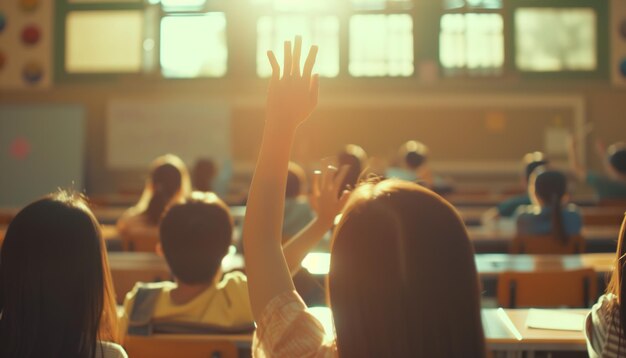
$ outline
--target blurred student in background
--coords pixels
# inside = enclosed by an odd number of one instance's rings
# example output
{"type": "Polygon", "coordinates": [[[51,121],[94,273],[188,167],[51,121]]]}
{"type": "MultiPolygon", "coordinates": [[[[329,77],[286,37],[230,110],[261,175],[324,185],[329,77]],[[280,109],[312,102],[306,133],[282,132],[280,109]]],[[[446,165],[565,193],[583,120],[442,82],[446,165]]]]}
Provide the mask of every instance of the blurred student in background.
{"type": "Polygon", "coordinates": [[[626,204],[626,144],[621,142],[612,145],[607,148],[600,140],[596,144],[596,153],[602,162],[604,170],[604,174],[589,170],[583,165],[578,155],[578,144],[573,137],[570,140],[569,156],[571,168],[574,172],[579,180],[592,187],[599,201],[602,202],[618,201],[626,204]]]}
{"type": "Polygon", "coordinates": [[[343,150],[338,153],[337,158],[337,167],[340,168],[347,166],[348,168],[348,172],[342,184],[342,188],[345,190],[350,190],[354,189],[362,177],[364,172],[365,172],[368,158],[366,153],[362,147],[354,144],[349,144],[344,147],[343,150]]]}
{"type": "Polygon", "coordinates": [[[125,358],[126,354],[120,346],[111,342],[117,341],[117,318],[114,293],[108,264],[107,253],[98,222],[81,197],[77,194],[61,191],[30,204],[19,212],[8,227],[1,251],[0,268],[0,356],[7,358],[71,357],[90,358],[125,358]]]}
{"type": "Polygon", "coordinates": [[[172,154],[168,154],[158,158],[152,163],[149,177],[146,183],[142,196],[135,206],[127,210],[117,222],[117,229],[123,241],[126,250],[133,251],[143,251],[154,252],[158,239],[158,227],[160,218],[168,205],[179,202],[191,192],[191,184],[187,168],[180,158],[172,154]]]}
{"type": "Polygon", "coordinates": [[[524,191],[524,193],[506,200],[501,203],[496,207],[488,210],[483,216],[482,221],[486,223],[503,218],[511,218],[520,206],[530,205],[532,204],[528,189],[531,175],[538,168],[542,166],[548,165],[549,162],[544,153],[536,151],[536,152],[527,153],[522,159],[523,167],[522,184],[524,191]]]}
{"type": "Polygon", "coordinates": [[[288,167],[285,206],[284,211],[283,234],[283,241],[292,237],[309,224],[314,217],[314,212],[310,204],[306,194],[307,180],[305,171],[297,163],[290,162],[288,167]]]}
{"type": "Polygon", "coordinates": [[[520,206],[514,215],[518,236],[546,235],[550,234],[555,238],[565,243],[569,241],[569,236],[579,235],[582,228],[582,217],[576,205],[567,203],[567,178],[562,172],[543,168],[538,168],[531,174],[528,192],[533,205],[520,206]]]}

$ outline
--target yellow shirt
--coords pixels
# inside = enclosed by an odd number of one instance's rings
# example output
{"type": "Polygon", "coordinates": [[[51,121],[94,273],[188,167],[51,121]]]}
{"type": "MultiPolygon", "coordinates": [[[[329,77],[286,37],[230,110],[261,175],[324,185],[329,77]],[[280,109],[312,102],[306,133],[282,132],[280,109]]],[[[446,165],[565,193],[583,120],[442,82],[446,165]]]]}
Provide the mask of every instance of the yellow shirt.
{"type": "Polygon", "coordinates": [[[139,282],[132,291],[127,294],[124,304],[124,313],[120,321],[120,331],[124,337],[128,327],[128,317],[134,303],[135,296],[139,287],[161,288],[160,295],[157,300],[152,318],[154,321],[165,322],[179,322],[205,324],[229,327],[242,326],[254,322],[250,306],[246,276],[239,272],[226,273],[222,281],[210,287],[190,301],[184,304],[177,304],[172,301],[170,292],[177,287],[176,283],[167,281],[147,284],[139,282]]]}

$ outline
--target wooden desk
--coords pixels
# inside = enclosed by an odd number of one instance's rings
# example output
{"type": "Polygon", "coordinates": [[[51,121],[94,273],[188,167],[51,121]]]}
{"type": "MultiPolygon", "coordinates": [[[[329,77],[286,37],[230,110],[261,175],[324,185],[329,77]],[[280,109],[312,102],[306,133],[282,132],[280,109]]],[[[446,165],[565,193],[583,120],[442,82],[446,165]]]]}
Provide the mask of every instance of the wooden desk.
{"type": "MultiPolygon", "coordinates": [[[[600,275],[604,276],[612,271],[615,257],[615,253],[606,253],[602,254],[560,255],[522,255],[500,254],[475,254],[475,260],[478,273],[483,279],[490,278],[495,278],[498,274],[508,271],[524,272],[566,270],[574,270],[584,268],[592,268],[600,275]]],[[[327,275],[330,265],[330,254],[317,252],[315,253],[309,253],[302,262],[302,266],[313,275],[327,275]]]]}
{"type": "MultiPolygon", "coordinates": [[[[507,326],[497,309],[482,309],[481,313],[483,326],[488,347],[490,350],[507,351],[586,351],[586,341],[583,331],[564,331],[527,328],[526,323],[529,309],[505,309],[504,311],[519,334],[518,338],[507,326]]],[[[331,338],[334,330],[331,310],[327,307],[313,307],[308,310],[320,321],[325,330],[327,338],[331,338]]],[[[584,309],[566,309],[559,311],[580,315],[582,319],[589,311],[584,309]]]]}

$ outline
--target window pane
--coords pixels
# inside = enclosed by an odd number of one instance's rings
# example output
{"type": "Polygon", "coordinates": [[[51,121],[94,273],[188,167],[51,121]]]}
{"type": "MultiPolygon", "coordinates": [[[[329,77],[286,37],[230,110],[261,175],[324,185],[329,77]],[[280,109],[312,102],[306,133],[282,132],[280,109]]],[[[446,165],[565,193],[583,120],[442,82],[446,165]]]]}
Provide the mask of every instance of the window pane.
{"type": "MultiPolygon", "coordinates": [[[[297,35],[303,35],[303,49],[307,50],[312,43],[320,47],[314,71],[324,77],[336,77],[339,72],[339,22],[337,17],[332,16],[310,17],[303,15],[281,15],[279,16],[264,16],[259,19],[257,25],[257,74],[262,77],[267,77],[271,75],[271,69],[266,54],[268,50],[273,50],[278,56],[282,58],[284,40],[292,40],[297,35]]],[[[302,62],[306,57],[306,53],[302,57],[302,62]]]]}
{"type": "Polygon", "coordinates": [[[107,73],[140,72],[142,62],[143,24],[143,16],[141,11],[77,11],[69,13],[66,19],[66,49],[65,68],[68,73],[107,73]]]}
{"type": "Polygon", "coordinates": [[[353,7],[357,9],[366,10],[381,10],[389,8],[394,9],[410,9],[413,4],[411,0],[352,0],[353,7]]]}
{"type": "Polygon", "coordinates": [[[161,52],[160,56],[162,72],[165,77],[174,78],[217,77],[223,76],[227,70],[226,19],[223,13],[214,12],[200,15],[193,15],[165,16],[161,22],[161,52]]]}
{"type": "Polygon", "coordinates": [[[251,0],[253,5],[261,5],[270,6],[274,9],[280,11],[303,11],[312,10],[329,9],[338,4],[338,1],[334,0],[251,0]]]}
{"type": "Polygon", "coordinates": [[[87,3],[91,4],[102,3],[138,3],[142,1],[143,0],[69,0],[68,3],[73,4],[80,4],[87,3]]]}
{"type": "Polygon", "coordinates": [[[396,14],[394,15],[353,15],[350,20],[350,53],[349,72],[354,76],[411,76],[414,70],[413,59],[413,25],[411,15],[396,14]]]}
{"type": "Polygon", "coordinates": [[[501,0],[443,0],[444,9],[455,9],[464,7],[476,9],[502,9],[503,5],[501,0]]]}
{"type": "Polygon", "coordinates": [[[516,47],[516,65],[520,70],[529,71],[590,71],[596,69],[596,14],[592,9],[578,8],[563,9],[549,8],[520,8],[515,11],[516,47]]]}
{"type": "Polygon", "coordinates": [[[498,14],[481,14],[470,13],[466,14],[444,14],[441,19],[440,44],[440,61],[447,73],[468,72],[472,74],[488,74],[501,73],[504,61],[504,41],[502,16],[498,14]]]}

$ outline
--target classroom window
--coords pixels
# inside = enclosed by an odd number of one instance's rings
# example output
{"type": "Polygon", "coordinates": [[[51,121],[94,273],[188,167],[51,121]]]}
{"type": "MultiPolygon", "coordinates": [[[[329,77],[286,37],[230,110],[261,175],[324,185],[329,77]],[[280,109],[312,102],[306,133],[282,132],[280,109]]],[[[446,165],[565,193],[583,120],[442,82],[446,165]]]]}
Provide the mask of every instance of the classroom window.
{"type": "Polygon", "coordinates": [[[143,15],[141,11],[127,10],[129,11],[78,11],[70,12],[66,18],[66,29],[65,70],[69,73],[127,73],[140,72],[142,64],[143,24],[143,15]]]}
{"type": "Polygon", "coordinates": [[[596,38],[597,22],[595,10],[588,8],[518,8],[515,12],[516,53],[515,62],[519,70],[533,72],[575,71],[592,71],[597,69],[597,47],[596,38]]]}
{"type": "Polygon", "coordinates": [[[271,75],[271,68],[267,59],[266,50],[271,49],[280,57],[283,52],[283,44],[286,39],[292,39],[297,35],[302,35],[304,40],[303,48],[307,49],[312,44],[318,45],[320,49],[314,71],[324,77],[336,77],[339,73],[339,19],[335,16],[321,16],[313,17],[302,15],[281,15],[277,16],[263,16],[258,19],[257,28],[257,74],[261,77],[267,77],[271,75]]]}
{"type": "Polygon", "coordinates": [[[160,0],[162,6],[165,11],[188,10],[199,10],[203,8],[206,4],[206,0],[160,0]]]}
{"type": "Polygon", "coordinates": [[[276,11],[299,12],[319,10],[332,8],[333,6],[337,4],[337,0],[250,0],[253,5],[259,5],[268,7],[276,11]]]}
{"type": "Polygon", "coordinates": [[[350,20],[349,71],[351,75],[361,77],[392,76],[411,76],[414,70],[413,57],[413,21],[411,16],[406,14],[397,14],[385,15],[381,14],[369,15],[362,14],[352,16],[350,20]]]}
{"type": "Polygon", "coordinates": [[[457,13],[442,15],[441,22],[439,56],[442,67],[447,74],[453,74],[459,72],[465,72],[471,74],[497,74],[501,72],[504,64],[504,45],[503,20],[501,14],[457,13]]]}
{"type": "Polygon", "coordinates": [[[164,16],[161,21],[160,44],[160,56],[161,70],[164,77],[171,78],[218,77],[224,76],[227,70],[227,60],[228,54],[226,42],[226,19],[224,13],[214,12],[205,14],[183,15],[164,16]]]}

